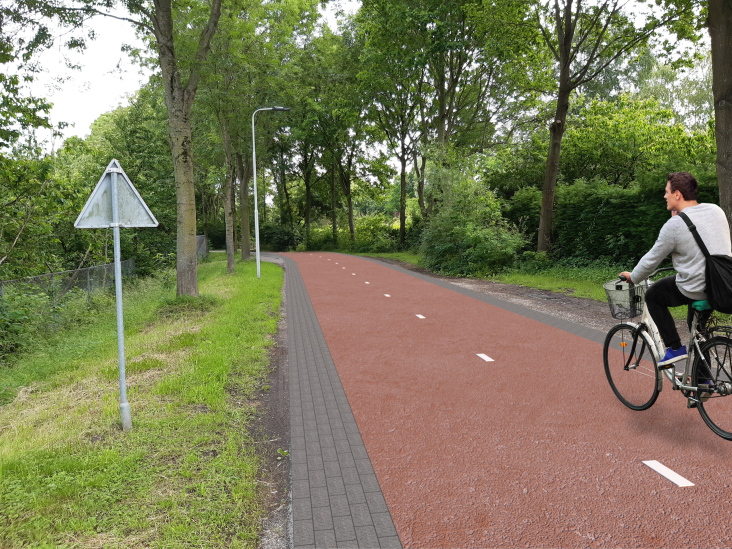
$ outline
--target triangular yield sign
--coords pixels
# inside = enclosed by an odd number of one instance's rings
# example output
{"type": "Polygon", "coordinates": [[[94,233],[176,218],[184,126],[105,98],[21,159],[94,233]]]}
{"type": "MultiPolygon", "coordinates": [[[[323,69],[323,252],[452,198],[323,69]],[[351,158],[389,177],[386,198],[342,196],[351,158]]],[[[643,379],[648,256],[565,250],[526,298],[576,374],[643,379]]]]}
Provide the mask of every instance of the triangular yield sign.
{"type": "Polygon", "coordinates": [[[157,221],[132,184],[117,160],[113,159],[109,164],[89,198],[74,224],[74,228],[108,228],[113,222],[111,176],[113,172],[117,172],[118,204],[119,222],[125,227],[158,227],[157,221]]]}

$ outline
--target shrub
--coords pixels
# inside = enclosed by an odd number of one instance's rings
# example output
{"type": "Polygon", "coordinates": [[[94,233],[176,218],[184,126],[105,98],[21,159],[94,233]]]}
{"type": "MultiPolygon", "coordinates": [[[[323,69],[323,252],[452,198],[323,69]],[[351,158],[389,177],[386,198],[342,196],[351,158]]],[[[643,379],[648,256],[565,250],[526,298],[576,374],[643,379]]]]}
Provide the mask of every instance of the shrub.
{"type": "Polygon", "coordinates": [[[277,224],[268,222],[263,224],[260,228],[260,241],[261,249],[274,252],[285,251],[295,248],[296,244],[296,239],[295,235],[290,228],[277,224]]]}
{"type": "Polygon", "coordinates": [[[318,226],[313,226],[311,229],[309,242],[300,244],[297,249],[301,251],[310,250],[332,251],[337,250],[360,253],[379,253],[396,251],[398,244],[398,231],[393,228],[391,220],[388,216],[381,214],[359,216],[354,219],[354,240],[351,240],[350,230],[344,220],[341,220],[337,233],[337,247],[333,239],[332,226],[328,223],[318,226]]]}
{"type": "MultiPolygon", "coordinates": [[[[657,182],[647,186],[635,184],[627,188],[609,184],[600,180],[588,181],[580,179],[571,184],[558,184],[555,199],[552,255],[557,259],[574,259],[584,261],[600,260],[614,264],[629,264],[635,262],[652,247],[662,226],[668,219],[670,215],[662,198],[663,186],[657,182]]],[[[530,238],[531,247],[535,248],[541,204],[541,191],[532,187],[519,190],[503,205],[507,218],[522,227],[530,238]]],[[[716,182],[704,182],[699,185],[699,202],[719,203],[716,182]]]]}
{"type": "Polygon", "coordinates": [[[430,217],[423,231],[420,249],[423,264],[431,270],[451,275],[470,276],[494,273],[513,263],[518,251],[524,245],[526,238],[502,219],[499,202],[492,192],[479,184],[468,174],[455,173],[452,180],[445,179],[442,186],[443,196],[439,210],[430,217]]]}

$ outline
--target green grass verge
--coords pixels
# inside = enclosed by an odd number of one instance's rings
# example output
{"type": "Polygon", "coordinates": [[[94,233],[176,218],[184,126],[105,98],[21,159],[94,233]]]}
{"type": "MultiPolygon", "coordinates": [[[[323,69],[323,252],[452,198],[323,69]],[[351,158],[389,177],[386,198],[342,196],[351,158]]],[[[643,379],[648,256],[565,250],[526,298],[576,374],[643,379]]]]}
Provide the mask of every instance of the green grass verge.
{"type": "Polygon", "coordinates": [[[113,305],[95,313],[90,322],[75,331],[68,329],[44,349],[29,353],[2,370],[2,382],[6,387],[6,403],[0,407],[0,547],[256,547],[263,506],[257,479],[260,462],[247,429],[255,413],[251,398],[267,371],[269,335],[275,332],[281,298],[282,272],[278,266],[263,262],[261,280],[257,280],[254,262],[239,262],[235,276],[226,275],[224,263],[216,262],[198,266],[201,299],[176,299],[156,281],[146,281],[125,289],[125,321],[128,395],[134,428],[127,434],[120,431],[115,314],[113,305]]]}
{"type": "Polygon", "coordinates": [[[402,252],[371,253],[363,253],[341,252],[350,255],[370,257],[379,258],[383,258],[400,261],[418,266],[420,257],[418,253],[407,251],[402,252]]]}
{"type": "MultiPolygon", "coordinates": [[[[225,251],[212,251],[208,253],[208,261],[212,262],[219,261],[225,261],[227,260],[227,256],[225,251]]],[[[238,255],[240,254],[235,254],[238,255]]]]}
{"type": "MultiPolygon", "coordinates": [[[[500,282],[541,289],[573,296],[587,298],[606,303],[607,299],[603,284],[616,278],[621,269],[616,266],[600,266],[596,265],[580,266],[572,266],[554,265],[537,272],[531,273],[523,272],[519,269],[498,274],[490,279],[500,282]]],[[[685,319],[687,315],[687,307],[680,307],[670,308],[672,316],[677,319],[685,319]]]]}
{"type": "MultiPolygon", "coordinates": [[[[583,266],[557,265],[548,264],[538,268],[534,267],[527,269],[523,266],[494,275],[488,278],[498,282],[535,288],[603,302],[607,302],[607,298],[602,284],[616,277],[620,269],[616,266],[612,266],[593,264],[583,266]]],[[[373,257],[382,257],[419,265],[420,255],[413,252],[398,252],[396,253],[369,253],[349,254],[373,257]]],[[[670,308],[674,318],[686,319],[686,307],[670,308]]]]}

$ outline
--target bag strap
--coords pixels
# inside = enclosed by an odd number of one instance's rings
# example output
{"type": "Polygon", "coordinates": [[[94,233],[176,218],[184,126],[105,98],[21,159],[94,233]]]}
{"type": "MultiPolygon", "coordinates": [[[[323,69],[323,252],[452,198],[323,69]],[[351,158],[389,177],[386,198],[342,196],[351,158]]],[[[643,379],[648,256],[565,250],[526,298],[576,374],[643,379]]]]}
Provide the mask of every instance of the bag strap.
{"type": "Polygon", "coordinates": [[[710,255],[707,248],[703,242],[695,226],[691,221],[686,214],[682,212],[678,212],[678,216],[682,218],[688,227],[693,236],[705,257],[705,258],[709,259],[710,255]]]}

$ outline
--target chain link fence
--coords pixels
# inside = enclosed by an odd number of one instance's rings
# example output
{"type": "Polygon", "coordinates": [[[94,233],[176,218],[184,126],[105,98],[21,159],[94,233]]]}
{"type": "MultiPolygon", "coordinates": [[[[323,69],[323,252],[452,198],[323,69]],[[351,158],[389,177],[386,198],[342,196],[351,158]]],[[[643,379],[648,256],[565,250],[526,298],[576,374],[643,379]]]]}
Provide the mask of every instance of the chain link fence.
{"type": "MultiPolygon", "coordinates": [[[[22,345],[22,335],[29,333],[31,325],[34,330],[55,331],[61,326],[81,316],[92,302],[93,294],[114,286],[114,262],[103,265],[14,280],[0,280],[0,357],[22,345]]],[[[121,263],[123,277],[133,276],[135,266],[133,258],[121,263]]]]}

